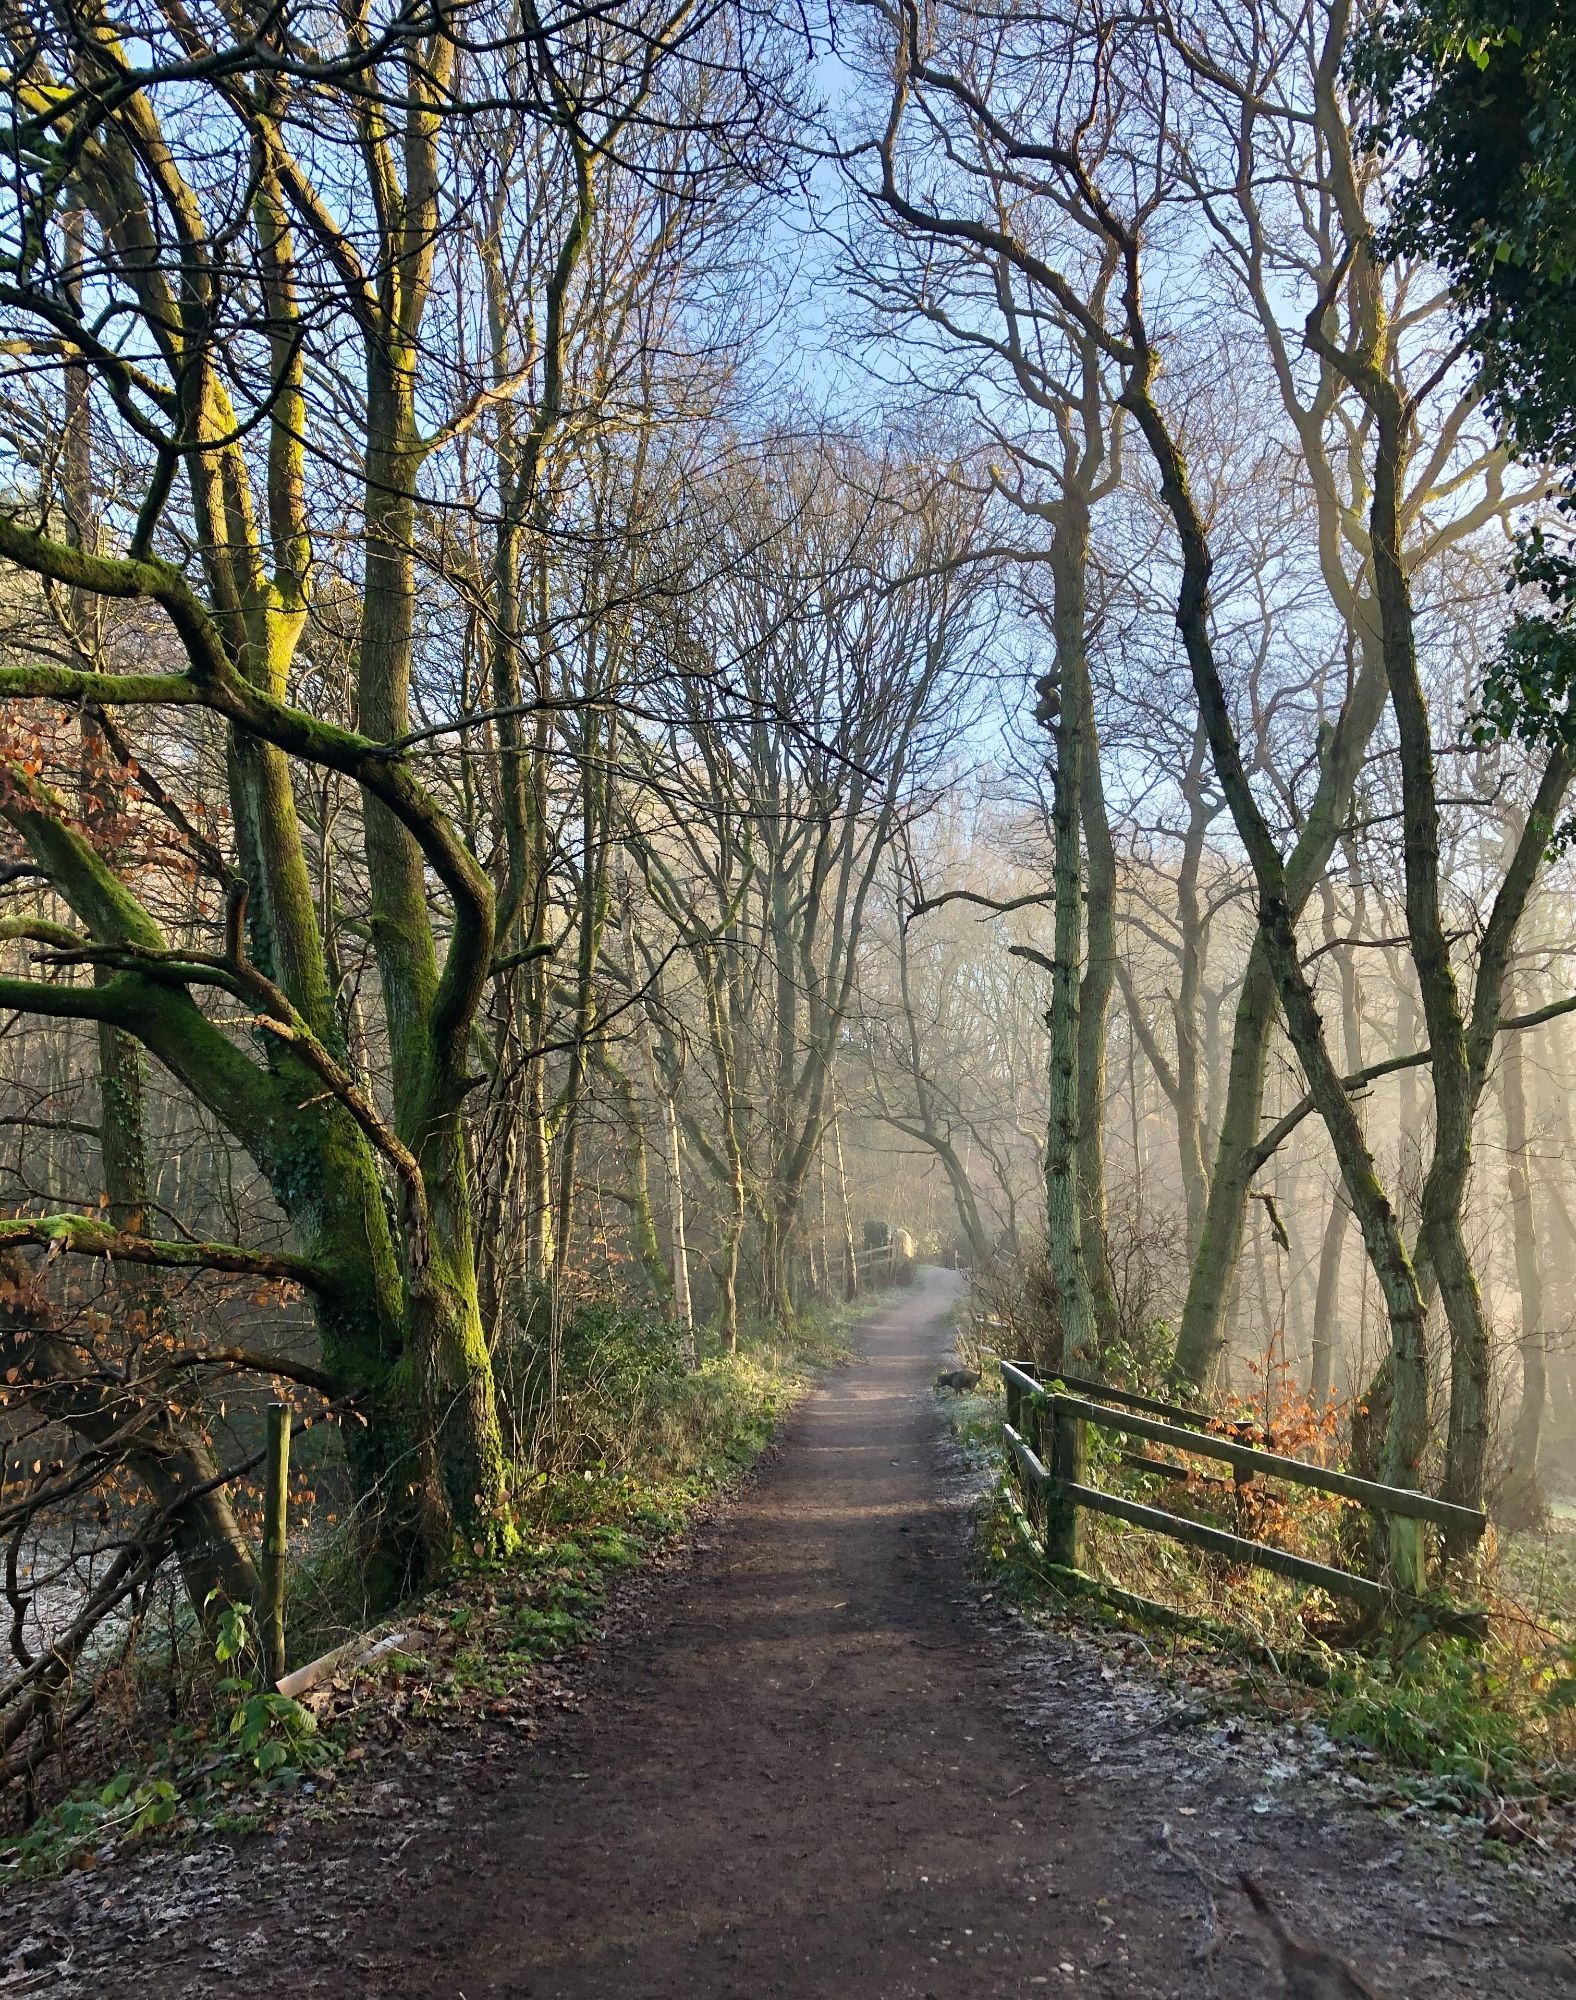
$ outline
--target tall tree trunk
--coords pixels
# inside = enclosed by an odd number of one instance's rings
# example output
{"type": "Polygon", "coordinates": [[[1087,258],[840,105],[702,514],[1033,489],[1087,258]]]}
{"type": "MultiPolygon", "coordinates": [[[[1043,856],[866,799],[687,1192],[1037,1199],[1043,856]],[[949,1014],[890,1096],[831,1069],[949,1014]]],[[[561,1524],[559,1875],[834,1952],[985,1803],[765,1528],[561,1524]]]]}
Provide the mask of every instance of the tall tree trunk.
{"type": "MultiPolygon", "coordinates": [[[[1392,1335],[1393,1396],[1384,1454],[1385,1479],[1395,1485],[1416,1485],[1427,1433],[1425,1314],[1412,1263],[1359,1122],[1328,1048],[1317,1002],[1302,965],[1295,930],[1295,911],[1306,901],[1276,845],[1247,778],[1213,648],[1209,587],[1213,567],[1207,533],[1189,490],[1186,465],[1152,394],[1157,358],[1144,328],[1136,289],[1129,288],[1129,331],[1140,358],[1124,399],[1134,413],[1155,460],[1165,501],[1177,527],[1183,563],[1177,617],[1217,775],[1253,868],[1259,902],[1255,950],[1261,949],[1316,1108],[1330,1135],[1355,1215],[1386,1300],[1392,1335]]],[[[1325,775],[1339,762],[1333,744],[1324,759],[1325,775]]],[[[1404,1564],[1405,1551],[1398,1543],[1392,1555],[1404,1564]]]]}
{"type": "MultiPolygon", "coordinates": [[[[1442,1495],[1465,1509],[1483,1504],[1489,1439],[1490,1341],[1486,1317],[1462,1222],[1462,1205],[1470,1174],[1473,1123],[1500,1017],[1502,990],[1517,929],[1570,775],[1562,752],[1548,761],[1485,928],[1470,1026],[1462,1007],[1440,903],[1440,823],[1429,709],[1418,665],[1411,590],[1402,549],[1403,479],[1412,413],[1379,349],[1342,354],[1312,321],[1309,342],[1356,387],[1373,415],[1377,440],[1370,511],[1370,538],[1386,674],[1397,730],[1401,781],[1407,931],[1428,1036],[1435,1108],[1434,1148],[1422,1195],[1419,1241],[1439,1286],[1450,1334],[1450,1398],[1442,1495]]],[[[1464,1557],[1476,1538],[1468,1525],[1453,1523],[1444,1530],[1447,1553],[1464,1557]]]]}
{"type": "Polygon", "coordinates": [[[1198,883],[1208,830],[1217,809],[1206,797],[1203,780],[1208,745],[1201,722],[1195,728],[1183,783],[1189,814],[1176,885],[1180,954],[1178,987],[1173,1008],[1176,1043],[1174,1102],[1186,1219],[1186,1241],[1190,1262],[1196,1256],[1204,1229],[1210,1182],[1204,1159],[1205,1108],[1201,1078],[1199,1013],[1206,943],[1198,883]]]}
{"type": "Polygon", "coordinates": [[[675,1317],[687,1333],[687,1353],[690,1366],[695,1366],[696,1358],[688,1251],[681,1123],[677,1103],[677,1081],[664,1095],[669,1193],[670,1256],[673,1279],[673,1301],[675,1317]]]}
{"type": "MultiPolygon", "coordinates": [[[[1276,1021],[1276,981],[1263,931],[1255,935],[1235,1014],[1225,1100],[1217,1140],[1204,1222],[1191,1266],[1173,1369],[1179,1380],[1207,1388],[1225,1335],[1225,1309],[1240,1248],[1249,1192],[1257,1165],[1252,1152],[1259,1134],[1269,1047],[1276,1021]]],[[[1335,728],[1324,739],[1319,778],[1306,820],[1284,865],[1288,921],[1294,925],[1337,847],[1362,761],[1385,704],[1385,675],[1379,648],[1368,644],[1360,648],[1358,676],[1335,728]]]]}
{"type": "Polygon", "coordinates": [[[1080,965],[1083,943],[1082,769],[1087,718],[1079,690],[1084,633],[1087,525],[1064,500],[1054,523],[1052,550],[1056,670],[1043,687],[1037,718],[1051,725],[1054,762],[1052,799],[1054,934],[1050,1025],[1049,1102],[1045,1162],[1048,1261],[1062,1358],[1092,1372],[1098,1363],[1098,1333],[1083,1242],[1083,1202],[1079,1184],[1080,1052],[1080,965]]]}
{"type": "MultiPolygon", "coordinates": [[[[726,1202],[719,1245],[713,1267],[717,1282],[716,1327],[725,1352],[735,1352],[738,1339],[738,1274],[741,1249],[748,1219],[748,1191],[736,1096],[735,1043],[723,973],[719,967],[717,941],[707,936],[695,946],[693,957],[701,987],[721,1122],[721,1147],[708,1154],[723,1184],[726,1202]]],[[[675,1113],[679,1108],[676,1094],[671,1100],[675,1113]]]]}
{"type": "Polygon", "coordinates": [[[840,1112],[834,1109],[832,1124],[839,1191],[845,1265],[844,1292],[846,1301],[851,1302],[858,1296],[860,1282],[856,1253],[857,1249],[849,1198],[846,1168],[841,1131],[840,1112]]]}
{"type": "MultiPolygon", "coordinates": [[[[597,1058],[612,1081],[631,1140],[630,1192],[638,1255],[652,1294],[669,1305],[674,1301],[677,1277],[662,1254],[650,1188],[649,1152],[645,1114],[629,1076],[602,1049],[597,1058]]],[[[625,980],[635,1019],[634,1032],[648,1099],[653,1106],[666,1104],[671,1115],[671,1103],[659,1077],[653,1039],[652,1008],[660,1002],[655,986],[641,999],[641,972],[636,948],[633,897],[628,875],[619,867],[619,924],[625,980]]]]}
{"type": "Polygon", "coordinates": [[[580,1123],[597,1019],[597,972],[609,906],[609,783],[601,771],[614,754],[611,736],[604,746],[596,716],[588,713],[581,724],[585,732],[578,761],[582,803],[581,820],[582,863],[572,1039],[566,1076],[557,1111],[557,1188],[553,1228],[555,1268],[563,1278],[572,1245],[580,1123]]]}
{"type": "Polygon", "coordinates": [[[1116,974],[1116,859],[1107,812],[1100,759],[1100,744],[1085,645],[1078,645],[1073,675],[1083,726],[1082,754],[1079,761],[1080,811],[1086,861],[1086,958],[1079,998],[1077,1153],[1081,1245],[1099,1349],[1106,1352],[1117,1339],[1117,1310],[1108,1250],[1105,1135],[1106,1063],[1110,1010],[1116,974]]]}
{"type": "MultiPolygon", "coordinates": [[[[430,1217],[425,1242],[404,1239],[406,1348],[401,1371],[421,1442],[417,1462],[427,1559],[436,1568],[448,1560],[453,1528],[472,1546],[503,1546],[509,1538],[505,1460],[487,1341],[481,1318],[461,1110],[475,992],[451,997],[464,1005],[460,1019],[443,1022],[443,993],[428,905],[425,862],[412,834],[387,806],[368,793],[364,798],[364,838],[371,895],[370,919],[388,1025],[396,1129],[417,1163],[430,1217]]],[[[414,626],[416,481],[423,453],[415,411],[415,340],[420,310],[408,307],[403,335],[388,328],[368,337],[368,453],[364,511],[366,551],[359,671],[362,728],[374,738],[396,742],[408,732],[414,626]]],[[[456,926],[484,924],[488,935],[462,939],[477,965],[490,957],[493,899],[478,879],[471,909],[456,910],[456,926]]]]}
{"type": "MultiPolygon", "coordinates": [[[[542,393],[532,421],[521,436],[509,394],[501,396],[498,413],[497,470],[501,503],[493,553],[492,700],[498,711],[500,810],[505,838],[506,876],[499,912],[500,937],[525,960],[520,992],[527,1051],[542,1047],[548,1015],[546,901],[549,868],[547,791],[552,724],[548,708],[555,649],[551,609],[549,497],[543,475],[547,453],[562,424],[570,292],[585,255],[595,209],[595,165],[591,150],[566,121],[565,134],[575,169],[575,200],[548,278],[542,332],[542,393]],[[535,529],[530,608],[535,638],[535,699],[544,706],[528,724],[519,643],[527,622],[520,605],[527,522],[535,529]]],[[[544,1061],[528,1054],[524,1086],[514,1106],[521,1130],[525,1262],[529,1278],[542,1285],[554,1265],[551,1127],[544,1061]]],[[[518,370],[520,358],[511,340],[514,304],[500,246],[507,193],[502,183],[482,248],[493,384],[502,392],[518,370]]]]}
{"type": "MultiPolygon", "coordinates": [[[[991,1249],[968,1171],[952,1140],[950,1129],[943,1131],[938,1120],[931,1083],[927,1074],[921,1030],[913,1002],[908,934],[909,914],[899,896],[897,915],[897,963],[909,1074],[913,1085],[917,1123],[891,1117],[894,1127],[929,1147],[943,1167],[956,1209],[958,1222],[976,1267],[984,1267],[991,1249]]],[[[839,1175],[841,1180],[841,1155],[839,1149],[839,1175]]]]}
{"type": "MultiPolygon", "coordinates": [[[[1315,1321],[1309,1383],[1310,1399],[1321,1409],[1331,1398],[1334,1350],[1339,1343],[1340,1276],[1349,1210],[1338,1188],[1334,1190],[1321,1245],[1315,1304],[1315,1321]]],[[[1354,948],[1341,944],[1338,933],[1339,910],[1333,884],[1326,878],[1320,886],[1326,952],[1335,958],[1340,984],[1344,1064],[1348,1074],[1356,1074],[1363,1066],[1362,991],[1354,948]]],[[[1350,927],[1353,936],[1361,933],[1365,906],[1356,856],[1348,850],[1348,876],[1354,887],[1350,927]]]]}
{"type": "Polygon", "coordinates": [[[1532,1527],[1541,1520],[1547,1510],[1539,1475],[1539,1451],[1547,1398],[1546,1325],[1543,1282],[1539,1259],[1528,1126],[1522,1035],[1514,1032],[1505,1038],[1500,1068],[1501,1104],[1505,1128],[1508,1188],[1520,1309],[1521,1394],[1510,1434],[1496,1511],[1499,1526],[1507,1532],[1532,1527]]]}
{"type": "Polygon", "coordinates": [[[1339,1340],[1340,1285],[1343,1248],[1349,1213],[1339,1184],[1331,1190],[1330,1206],[1322,1239],[1315,1296],[1308,1396],[1316,1409],[1323,1409],[1332,1398],[1333,1356],[1339,1340]]]}

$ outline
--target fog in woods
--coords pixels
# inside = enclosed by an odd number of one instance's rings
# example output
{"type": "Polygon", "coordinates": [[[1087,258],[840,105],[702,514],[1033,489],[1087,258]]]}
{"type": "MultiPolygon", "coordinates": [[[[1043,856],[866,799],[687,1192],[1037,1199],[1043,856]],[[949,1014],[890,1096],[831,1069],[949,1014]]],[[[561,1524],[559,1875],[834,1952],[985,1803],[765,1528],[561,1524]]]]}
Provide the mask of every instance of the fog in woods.
{"type": "Polygon", "coordinates": [[[116,15],[37,2],[8,9],[0,242],[0,1498],[0,1772],[28,1821],[89,1712],[179,1709],[214,1657],[301,1662],[466,1565],[492,1564],[643,1482],[707,1483],[761,1444],[810,1335],[923,1264],[967,1274],[964,1349],[1197,1409],[1253,1438],[1456,1506],[1430,1558],[1439,1587],[1521,1607],[1557,1657],[1565,1615],[1525,1595],[1576,1520],[1576,870],[1567,833],[1568,435],[1471,286],[1438,190],[1406,207],[1432,127],[1400,127],[1403,30],[1428,13],[1247,1],[1142,10],[843,3],[830,16],[649,0],[527,11],[134,6],[116,15]],[[288,1610],[263,1528],[268,1403],[294,1432],[288,1610]]]}

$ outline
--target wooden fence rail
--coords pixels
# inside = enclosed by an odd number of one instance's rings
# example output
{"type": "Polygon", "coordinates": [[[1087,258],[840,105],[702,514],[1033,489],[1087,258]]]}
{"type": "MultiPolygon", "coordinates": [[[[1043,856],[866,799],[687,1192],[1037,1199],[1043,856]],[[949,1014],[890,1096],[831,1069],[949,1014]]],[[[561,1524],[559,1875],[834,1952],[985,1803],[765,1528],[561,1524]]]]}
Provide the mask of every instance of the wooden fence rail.
{"type": "MultiPolygon", "coordinates": [[[[854,1253],[853,1262],[854,1272],[861,1281],[894,1271],[903,1260],[896,1242],[890,1241],[881,1245],[857,1248],[854,1253]]],[[[839,1249],[836,1253],[833,1268],[835,1274],[846,1281],[848,1274],[847,1251],[839,1249]]]]}
{"type": "MultiPolygon", "coordinates": [[[[1409,1614],[1426,1594],[1425,1524],[1466,1523],[1480,1535],[1487,1517],[1409,1489],[1391,1487],[1188,1426],[1209,1418],[1079,1379],[1068,1394],[1066,1376],[1048,1389],[1026,1367],[1000,1360],[1007,1405],[1003,1433],[1008,1464],[1024,1497],[1023,1514],[1051,1563],[1082,1573],[1085,1568],[1080,1512],[1097,1512],[1239,1562],[1269,1570],[1378,1612],[1409,1614]],[[1384,1520],[1387,1528],[1387,1574],[1379,1581],[1092,1486],[1087,1478],[1087,1430],[1090,1426],[1228,1464],[1239,1487],[1258,1477],[1293,1483],[1354,1502],[1384,1520]]],[[[1481,1632],[1482,1614],[1456,1610],[1446,1620],[1458,1629],[1481,1632]]],[[[1173,1475],[1178,1469],[1161,1460],[1124,1458],[1142,1470],[1173,1475]]]]}

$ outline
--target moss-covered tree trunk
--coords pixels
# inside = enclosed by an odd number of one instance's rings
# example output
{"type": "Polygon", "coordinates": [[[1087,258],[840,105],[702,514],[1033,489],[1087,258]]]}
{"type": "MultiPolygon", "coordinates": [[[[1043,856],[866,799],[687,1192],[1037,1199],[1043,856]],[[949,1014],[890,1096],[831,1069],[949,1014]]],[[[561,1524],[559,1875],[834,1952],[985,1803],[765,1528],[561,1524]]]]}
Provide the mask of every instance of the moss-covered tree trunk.
{"type": "MultiPolygon", "coordinates": [[[[468,903],[456,912],[449,964],[440,976],[429,911],[423,855],[407,825],[376,796],[365,795],[364,838],[371,898],[371,928],[389,1037],[395,1129],[418,1167],[428,1206],[425,1236],[409,1228],[400,1236],[405,1295],[403,1352],[397,1382],[421,1444],[417,1465],[429,1562],[446,1561],[445,1518],[468,1544],[486,1547],[507,1539],[507,1478],[488,1347],[481,1318],[462,1115],[469,1030],[491,955],[494,901],[477,870],[468,903]]],[[[398,741],[409,731],[415,595],[415,500],[422,450],[415,412],[415,365],[420,301],[402,299],[395,323],[368,338],[368,453],[364,507],[365,585],[358,667],[362,727],[375,740],[398,741]]],[[[419,257],[403,277],[418,290],[426,276],[419,257]]]]}
{"type": "Polygon", "coordinates": [[[1302,965],[1295,928],[1296,889],[1248,781],[1214,651],[1209,588],[1213,565],[1207,532],[1190,493],[1185,460],[1154,397],[1157,357],[1148,340],[1135,277],[1128,288],[1129,332],[1138,359],[1125,393],[1155,460],[1164,499],[1178,531],[1182,569],[1176,614],[1216,772],[1254,872],[1258,895],[1258,931],[1254,947],[1261,951],[1314,1104],[1327,1129],[1387,1307],[1391,1330],[1393,1393],[1384,1454],[1384,1476],[1391,1484],[1416,1485],[1427,1435],[1425,1310],[1410,1257],[1357,1116],[1328,1048],[1318,1004],[1302,965]]]}
{"type": "MultiPolygon", "coordinates": [[[[1413,411],[1393,379],[1381,344],[1346,354],[1310,325],[1310,338],[1359,390],[1376,423],[1370,537],[1385,668],[1397,730],[1400,769],[1407,934],[1428,1039],[1435,1111],[1433,1150],[1422,1193],[1418,1246],[1438,1284],[1450,1333],[1450,1397],[1442,1493],[1462,1508],[1479,1509],[1484,1501],[1490,1434],[1490,1332],[1461,1216],[1471,1169],[1473,1124],[1498,1030],[1503,991],[1515,938],[1570,777],[1563,752],[1549,759],[1485,924],[1470,1020],[1463,1006],[1441,908],[1439,803],[1429,707],[1419,667],[1411,588],[1402,550],[1403,478],[1413,411]]],[[[1446,1529],[1447,1551],[1465,1556],[1475,1538],[1465,1524],[1446,1529]]]]}
{"type": "MultiPolygon", "coordinates": [[[[226,725],[237,868],[187,826],[201,865],[229,883],[231,920],[220,952],[171,951],[153,917],[44,786],[18,767],[0,808],[69,907],[101,976],[92,988],[49,979],[3,981],[6,1004],[135,1036],[249,1151],[289,1220],[298,1251],[290,1265],[312,1296],[330,1385],[361,1400],[346,1440],[364,1517],[376,1522],[365,1570],[379,1600],[448,1553],[452,1521],[489,1536],[503,1511],[504,1473],[480,1318],[460,1116],[472,1022],[491,957],[494,899],[460,833],[392,745],[409,730],[421,329],[440,219],[436,142],[454,42],[440,31],[399,56],[400,91],[352,96],[344,164],[359,156],[373,188],[370,231],[352,242],[289,153],[275,95],[237,96],[230,109],[248,122],[249,278],[268,378],[255,410],[238,414],[214,316],[239,239],[214,247],[203,237],[203,197],[184,182],[151,98],[127,90],[89,119],[68,170],[147,337],[148,404],[171,429],[125,555],[109,557],[3,517],[0,542],[7,557],[72,592],[156,606],[185,655],[185,672],[98,674],[87,669],[7,668],[6,693],[101,703],[204,705],[226,725]],[[315,562],[303,487],[309,420],[294,226],[309,232],[366,344],[364,584],[359,656],[359,733],[290,706],[289,683],[315,562]],[[394,1081],[394,1133],[345,1069],[339,1015],[294,797],[297,759],[362,783],[373,931],[394,1081]],[[151,552],[175,480],[188,510],[175,531],[192,558],[181,568],[151,552]],[[429,869],[454,905],[441,973],[428,911],[429,869]],[[227,997],[228,1024],[210,1019],[193,994],[211,985],[227,997]],[[254,1028],[249,1046],[233,1036],[238,998],[254,1028]]],[[[85,337],[79,352],[113,398],[125,387],[114,362],[85,337]]],[[[90,98],[108,73],[68,41],[90,98]]]]}
{"type": "MultiPolygon", "coordinates": [[[[1260,1131],[1269,1052],[1278,1017],[1276,981],[1263,932],[1255,934],[1234,1016],[1226,1088],[1202,1224],[1191,1263],[1174,1364],[1177,1379],[1205,1388],[1211,1383],[1226,1338],[1227,1304],[1240,1250],[1251,1185],[1259,1164],[1253,1151],[1260,1131]]],[[[1336,728],[1326,737],[1314,799],[1283,869],[1289,917],[1294,924],[1337,848],[1366,749],[1383,711],[1385,692],[1384,665],[1376,647],[1360,651],[1358,676],[1336,728]]]]}
{"type": "Polygon", "coordinates": [[[1520,1393],[1505,1450],[1505,1464],[1495,1507],[1499,1527],[1510,1532],[1535,1526],[1547,1511],[1538,1469],[1547,1395],[1547,1338],[1542,1267],[1539,1254],[1521,1033],[1506,1036],[1499,1074],[1501,1105],[1505,1131],[1507,1186],[1511,1214],[1520,1321],[1518,1349],[1521,1366],[1520,1393]]]}

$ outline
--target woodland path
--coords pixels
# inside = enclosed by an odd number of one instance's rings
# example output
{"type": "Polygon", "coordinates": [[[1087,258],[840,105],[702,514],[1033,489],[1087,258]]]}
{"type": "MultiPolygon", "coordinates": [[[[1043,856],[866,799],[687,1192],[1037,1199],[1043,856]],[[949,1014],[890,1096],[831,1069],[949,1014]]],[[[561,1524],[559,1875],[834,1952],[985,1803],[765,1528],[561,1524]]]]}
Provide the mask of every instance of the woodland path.
{"type": "MultiPolygon", "coordinates": [[[[81,1926],[120,1928],[116,1948],[28,1990],[160,1996],[378,1996],[378,2000],[898,2000],[1060,1992],[1136,2000],[1195,1995],[1257,2000],[1281,1990],[1269,1940],[1232,1882],[1248,1866],[1295,1921],[1358,1961],[1393,2000],[1570,1995],[1576,1968],[1558,1931],[1509,1886],[1443,1861],[1375,1813],[1354,1812],[1323,1780],[1265,1789],[1267,1749],[1179,1715],[1175,1700],[1114,1672],[1094,1645],[1028,1637],[981,1602],[965,1571],[969,1494],[931,1394],[957,1280],[935,1272],[864,1322],[861,1358],[811,1395],[763,1471],[585,1669],[580,1705],[535,1740],[408,1774],[375,1815],[234,1848],[218,1888],[196,1863],[189,1894],[166,1856],[163,1917],[146,1897],[99,1902],[109,1880],[72,1889],[81,1926]]],[[[63,1920],[59,1903],[32,1913],[35,1926],[63,1920]]]]}

